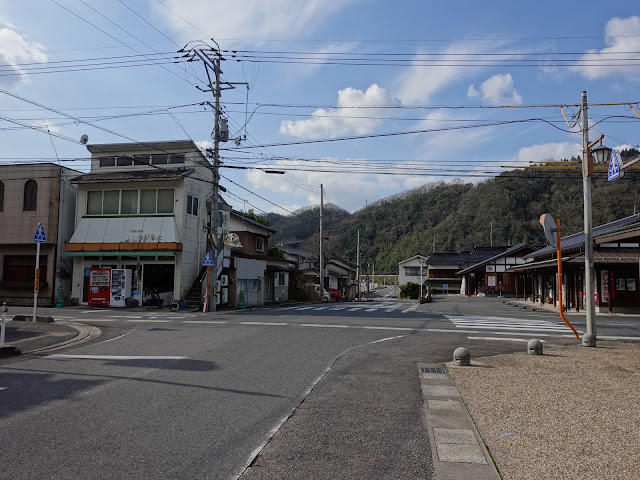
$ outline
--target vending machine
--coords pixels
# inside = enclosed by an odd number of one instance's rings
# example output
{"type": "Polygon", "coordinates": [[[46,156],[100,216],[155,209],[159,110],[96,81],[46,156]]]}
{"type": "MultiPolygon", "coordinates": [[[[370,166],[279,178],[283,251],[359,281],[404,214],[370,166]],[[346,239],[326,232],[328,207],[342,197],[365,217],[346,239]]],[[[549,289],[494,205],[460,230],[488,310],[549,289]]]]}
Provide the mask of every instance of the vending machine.
{"type": "Polygon", "coordinates": [[[131,270],[123,269],[111,269],[110,307],[125,307],[125,300],[131,296],[132,272],[131,270]]]}
{"type": "Polygon", "coordinates": [[[91,268],[89,271],[89,280],[88,303],[89,306],[97,306],[108,307],[110,302],[110,293],[111,269],[109,268],[102,269],[98,268],[91,268]]]}

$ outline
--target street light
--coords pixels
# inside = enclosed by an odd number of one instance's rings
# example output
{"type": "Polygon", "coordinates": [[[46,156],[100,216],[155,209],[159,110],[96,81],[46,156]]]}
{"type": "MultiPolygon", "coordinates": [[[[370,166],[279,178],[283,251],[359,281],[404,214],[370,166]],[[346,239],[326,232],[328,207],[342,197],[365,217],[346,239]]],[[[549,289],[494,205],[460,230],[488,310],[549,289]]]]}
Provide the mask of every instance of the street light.
{"type": "Polygon", "coordinates": [[[586,320],[587,334],[593,334],[588,341],[583,341],[583,345],[590,346],[595,346],[596,333],[594,292],[593,285],[595,277],[593,257],[593,242],[591,196],[591,176],[593,172],[593,160],[598,164],[608,163],[611,155],[611,149],[602,146],[603,135],[590,144],[588,135],[587,92],[583,90],[581,101],[582,128],[583,142],[583,161],[582,161],[584,209],[585,255],[585,266],[586,320]],[[599,147],[592,148],[599,142],[599,147]]]}
{"type": "Polygon", "coordinates": [[[425,264],[426,263],[425,260],[421,259],[419,260],[420,266],[420,292],[419,301],[422,297],[423,281],[423,272],[422,274],[423,267],[425,264]]]}

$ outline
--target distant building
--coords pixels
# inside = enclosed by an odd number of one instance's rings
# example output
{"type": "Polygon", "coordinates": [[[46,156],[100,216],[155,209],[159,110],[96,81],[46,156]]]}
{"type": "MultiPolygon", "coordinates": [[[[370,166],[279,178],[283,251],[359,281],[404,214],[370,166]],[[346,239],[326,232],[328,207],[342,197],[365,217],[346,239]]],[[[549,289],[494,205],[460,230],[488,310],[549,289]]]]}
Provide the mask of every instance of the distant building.
{"type": "Polygon", "coordinates": [[[63,302],[70,290],[72,266],[70,262],[61,257],[65,242],[73,233],[76,196],[76,190],[70,183],[71,178],[77,176],[80,172],[50,163],[35,164],[3,165],[0,169],[0,300],[12,304],[24,305],[33,304],[36,251],[34,237],[38,224],[42,222],[47,241],[41,244],[39,265],[40,273],[38,305],[56,305],[59,292],[63,302]]]}

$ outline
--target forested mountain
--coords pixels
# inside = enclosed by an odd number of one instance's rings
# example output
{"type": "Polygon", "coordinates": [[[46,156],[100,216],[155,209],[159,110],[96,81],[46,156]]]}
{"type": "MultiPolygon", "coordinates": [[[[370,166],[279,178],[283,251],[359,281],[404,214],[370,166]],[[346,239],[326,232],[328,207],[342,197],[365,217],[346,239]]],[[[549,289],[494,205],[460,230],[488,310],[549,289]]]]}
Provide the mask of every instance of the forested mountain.
{"type": "MultiPolygon", "coordinates": [[[[375,263],[377,272],[396,272],[398,262],[418,253],[427,254],[436,251],[458,251],[478,245],[514,245],[524,241],[539,245],[546,244],[539,218],[542,213],[550,213],[561,220],[563,236],[583,230],[583,184],[579,166],[565,170],[535,169],[508,172],[478,184],[464,183],[460,181],[432,184],[381,200],[351,214],[334,206],[325,206],[323,228],[327,255],[345,256],[355,262],[358,230],[360,231],[361,263],[365,265],[375,263]]],[[[632,214],[640,208],[640,172],[629,170],[624,178],[608,183],[605,172],[597,171],[592,182],[593,225],[596,226],[632,214]]],[[[269,215],[270,227],[278,230],[271,244],[299,241],[298,248],[318,252],[319,207],[309,207],[291,216],[269,215]]],[[[635,158],[639,152],[632,150],[622,152],[625,161],[635,158]]]]}

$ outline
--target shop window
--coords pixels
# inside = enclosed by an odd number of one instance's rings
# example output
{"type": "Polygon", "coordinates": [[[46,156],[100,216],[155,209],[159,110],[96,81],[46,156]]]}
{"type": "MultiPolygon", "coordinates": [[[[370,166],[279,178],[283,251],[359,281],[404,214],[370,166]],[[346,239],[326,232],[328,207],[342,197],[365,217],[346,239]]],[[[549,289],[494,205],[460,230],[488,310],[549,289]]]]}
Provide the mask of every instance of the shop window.
{"type": "Polygon", "coordinates": [[[260,237],[256,237],[256,251],[260,252],[264,252],[264,239],[260,237]]]}
{"type": "Polygon", "coordinates": [[[4,197],[4,184],[1,180],[0,182],[0,211],[3,211],[4,197]]]}
{"type": "Polygon", "coordinates": [[[198,214],[198,197],[188,194],[187,197],[187,214],[195,216],[199,215],[198,214]]]}
{"type": "Polygon", "coordinates": [[[25,183],[24,192],[23,211],[35,211],[37,203],[37,183],[33,180],[29,180],[25,183]]]}

